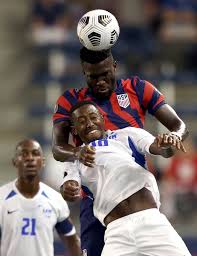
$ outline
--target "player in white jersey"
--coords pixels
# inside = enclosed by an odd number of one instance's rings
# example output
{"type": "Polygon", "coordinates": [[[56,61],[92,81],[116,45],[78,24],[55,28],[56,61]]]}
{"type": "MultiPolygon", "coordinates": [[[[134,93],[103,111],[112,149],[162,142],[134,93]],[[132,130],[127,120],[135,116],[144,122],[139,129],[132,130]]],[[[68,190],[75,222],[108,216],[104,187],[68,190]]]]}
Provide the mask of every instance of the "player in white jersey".
{"type": "Polygon", "coordinates": [[[53,246],[54,238],[53,230],[56,229],[66,246],[68,246],[72,256],[77,256],[81,255],[79,238],[69,216],[70,212],[67,204],[59,193],[41,182],[39,176],[44,163],[43,153],[39,143],[35,140],[27,139],[22,141],[17,145],[13,163],[18,171],[18,177],[16,180],[5,185],[0,188],[0,220],[1,242],[0,248],[1,256],[54,256],[54,250],[53,246]]]}
{"type": "Polygon", "coordinates": [[[87,158],[86,152],[88,151],[90,159],[95,161],[88,167],[77,161],[72,171],[69,172],[64,181],[63,189],[66,193],[66,187],[70,182],[75,189],[79,189],[80,183],[92,192],[94,200],[94,214],[106,228],[105,237],[105,245],[102,252],[102,256],[128,256],[132,255],[139,256],[186,256],[191,255],[183,241],[171,225],[167,219],[159,210],[160,204],[159,193],[156,181],[153,175],[146,170],[145,154],[161,155],[165,157],[171,157],[177,149],[185,151],[184,147],[179,138],[174,139],[169,135],[165,134],[154,137],[143,129],[127,127],[113,132],[111,131],[105,132],[103,119],[97,107],[92,102],[81,102],[74,107],[71,112],[71,119],[74,125],[73,130],[81,139],[85,143],[80,152],[79,158],[87,158]],[[96,149],[95,160],[94,154],[90,155],[96,149]]]}

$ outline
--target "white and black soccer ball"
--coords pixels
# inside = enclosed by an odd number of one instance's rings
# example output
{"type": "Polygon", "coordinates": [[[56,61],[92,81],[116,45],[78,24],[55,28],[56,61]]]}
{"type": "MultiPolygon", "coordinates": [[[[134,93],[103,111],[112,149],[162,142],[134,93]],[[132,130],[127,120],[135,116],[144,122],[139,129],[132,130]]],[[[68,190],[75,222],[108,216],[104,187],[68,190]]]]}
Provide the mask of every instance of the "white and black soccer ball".
{"type": "Polygon", "coordinates": [[[77,30],[77,34],[82,45],[86,47],[88,49],[94,51],[99,51],[111,48],[116,42],[119,36],[120,30],[118,22],[114,15],[109,12],[105,10],[100,9],[96,9],[88,12],[82,16],[78,23],[77,30]]]}

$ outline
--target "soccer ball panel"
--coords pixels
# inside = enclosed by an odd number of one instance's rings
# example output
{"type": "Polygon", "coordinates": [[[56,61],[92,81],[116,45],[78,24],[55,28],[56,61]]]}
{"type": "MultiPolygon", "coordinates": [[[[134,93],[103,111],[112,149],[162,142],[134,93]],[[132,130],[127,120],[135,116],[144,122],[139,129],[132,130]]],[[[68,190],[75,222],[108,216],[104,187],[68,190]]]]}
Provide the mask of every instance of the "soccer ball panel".
{"type": "Polygon", "coordinates": [[[99,15],[98,17],[98,21],[101,25],[106,26],[112,21],[112,17],[111,19],[110,15],[99,15]]]}
{"type": "Polygon", "coordinates": [[[119,36],[120,31],[118,22],[117,21],[114,15],[113,15],[107,11],[103,10],[94,10],[87,13],[79,20],[77,28],[77,33],[81,44],[90,50],[94,50],[97,51],[111,48],[116,42],[119,36]]]}

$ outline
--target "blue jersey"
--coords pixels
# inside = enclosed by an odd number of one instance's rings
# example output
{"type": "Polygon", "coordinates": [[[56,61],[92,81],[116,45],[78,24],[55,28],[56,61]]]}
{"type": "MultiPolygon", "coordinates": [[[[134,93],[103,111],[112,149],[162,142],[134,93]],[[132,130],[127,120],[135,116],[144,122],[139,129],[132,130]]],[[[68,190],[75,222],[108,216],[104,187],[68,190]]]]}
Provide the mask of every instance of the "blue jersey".
{"type": "Polygon", "coordinates": [[[122,79],[117,81],[115,90],[112,94],[109,99],[101,101],[96,99],[91,93],[88,88],[76,89],[68,89],[61,95],[57,101],[54,115],[53,116],[53,122],[55,123],[63,121],[68,121],[70,117],[69,114],[70,109],[79,101],[88,100],[94,101],[103,115],[105,119],[105,123],[106,129],[115,130],[123,128],[130,126],[134,127],[143,128],[144,124],[146,111],[154,115],[155,112],[165,103],[163,95],[150,83],[146,81],[141,80],[137,77],[132,77],[134,78],[124,80],[122,79]]]}

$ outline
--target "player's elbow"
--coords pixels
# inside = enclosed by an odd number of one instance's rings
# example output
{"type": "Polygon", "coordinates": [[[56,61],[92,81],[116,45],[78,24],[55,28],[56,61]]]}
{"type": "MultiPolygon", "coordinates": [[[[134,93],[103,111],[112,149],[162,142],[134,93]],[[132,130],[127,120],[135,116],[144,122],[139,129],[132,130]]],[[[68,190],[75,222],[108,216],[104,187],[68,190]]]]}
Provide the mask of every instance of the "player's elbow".
{"type": "Polygon", "coordinates": [[[58,148],[57,150],[57,146],[53,145],[55,146],[52,146],[52,152],[53,156],[56,161],[64,162],[65,160],[62,159],[61,154],[60,155],[58,148]]]}

